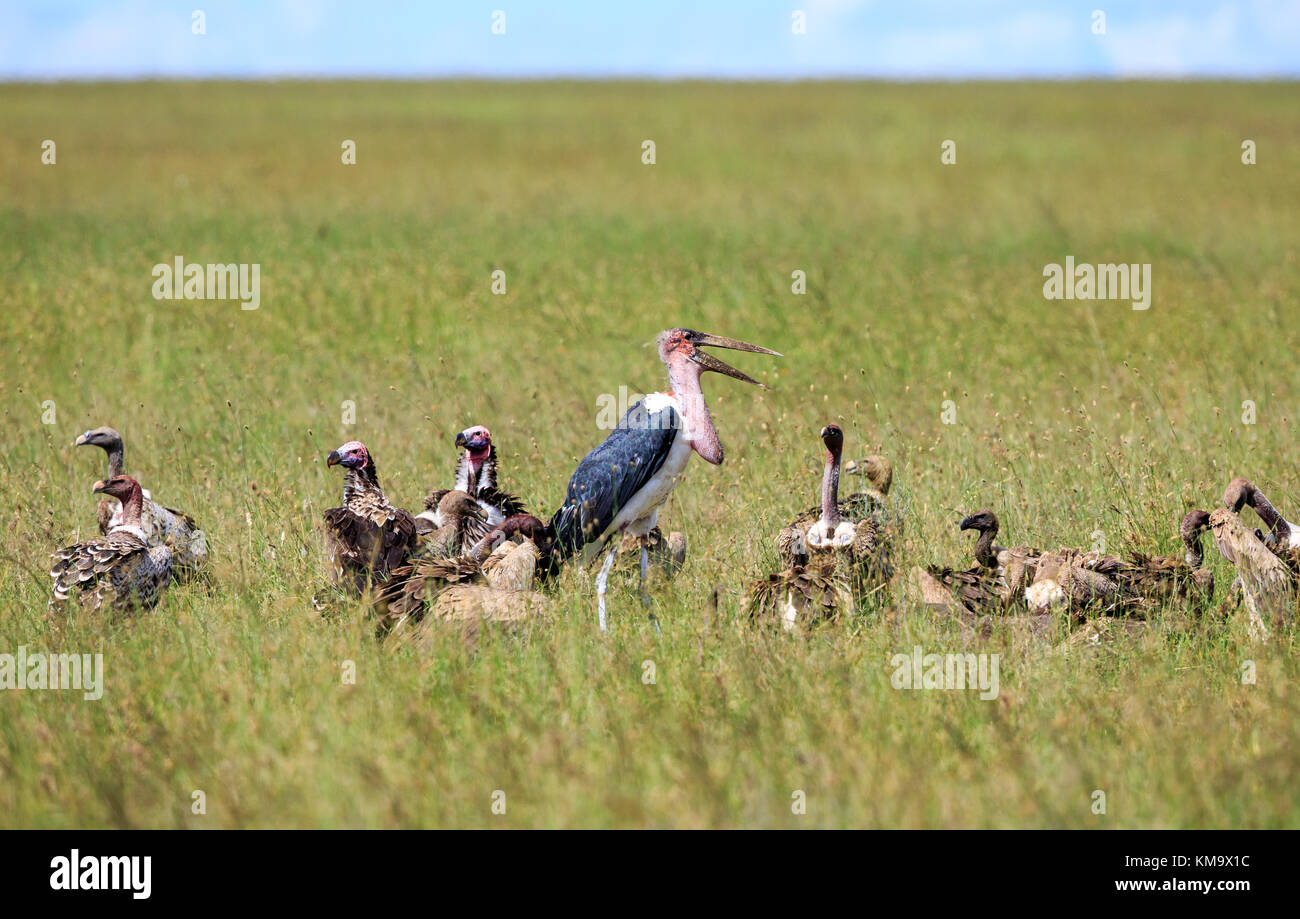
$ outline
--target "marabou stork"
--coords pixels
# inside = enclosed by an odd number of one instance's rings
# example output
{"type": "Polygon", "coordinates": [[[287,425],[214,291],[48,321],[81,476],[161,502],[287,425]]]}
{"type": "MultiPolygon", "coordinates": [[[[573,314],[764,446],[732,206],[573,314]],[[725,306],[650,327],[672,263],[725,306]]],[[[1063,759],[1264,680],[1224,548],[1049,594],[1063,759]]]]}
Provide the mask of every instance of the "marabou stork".
{"type": "Polygon", "coordinates": [[[657,513],[685,471],[692,451],[713,466],[723,463],[723,450],[701,387],[702,372],[713,371],[765,388],[761,383],[706,352],[700,347],[714,347],[779,356],[779,352],[737,340],[680,327],[662,332],[658,338],[659,357],[666,366],[672,392],[649,394],[630,408],[615,430],[580,462],[569,482],[565,501],[548,524],[554,539],[552,557],[558,562],[581,553],[584,563],[593,559],[607,543],[614,542],[596,579],[600,630],[607,630],[605,599],[608,576],[623,533],[642,539],[640,562],[642,600],[649,602],[644,586],[648,573],[648,554],[645,538],[657,524],[657,513]]]}

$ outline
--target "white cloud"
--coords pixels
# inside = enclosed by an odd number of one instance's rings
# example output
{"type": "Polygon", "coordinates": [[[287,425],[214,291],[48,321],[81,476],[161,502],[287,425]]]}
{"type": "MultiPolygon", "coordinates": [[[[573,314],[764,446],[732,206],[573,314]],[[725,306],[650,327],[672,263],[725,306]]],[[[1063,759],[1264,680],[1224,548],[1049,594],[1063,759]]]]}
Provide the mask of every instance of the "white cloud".
{"type": "Polygon", "coordinates": [[[1161,76],[1179,77],[1194,73],[1228,72],[1226,65],[1232,62],[1235,69],[1245,63],[1237,46],[1238,14],[1234,5],[1224,5],[1205,17],[1174,16],[1129,23],[1114,15],[1108,19],[1106,36],[1097,36],[1104,52],[1120,77],[1161,76]]]}

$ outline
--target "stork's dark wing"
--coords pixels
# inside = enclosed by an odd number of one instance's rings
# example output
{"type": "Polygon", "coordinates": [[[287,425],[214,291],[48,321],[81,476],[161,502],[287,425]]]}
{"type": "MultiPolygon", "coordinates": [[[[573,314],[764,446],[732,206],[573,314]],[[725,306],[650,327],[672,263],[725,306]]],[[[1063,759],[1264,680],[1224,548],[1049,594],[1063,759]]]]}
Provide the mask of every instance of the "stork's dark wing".
{"type": "Polygon", "coordinates": [[[616,429],[581,461],[570,480],[564,505],[553,515],[550,526],[556,540],[552,558],[558,561],[577,553],[587,544],[599,539],[618,513],[663,465],[679,432],[680,417],[671,404],[658,411],[646,411],[643,400],[631,407],[616,429]]]}

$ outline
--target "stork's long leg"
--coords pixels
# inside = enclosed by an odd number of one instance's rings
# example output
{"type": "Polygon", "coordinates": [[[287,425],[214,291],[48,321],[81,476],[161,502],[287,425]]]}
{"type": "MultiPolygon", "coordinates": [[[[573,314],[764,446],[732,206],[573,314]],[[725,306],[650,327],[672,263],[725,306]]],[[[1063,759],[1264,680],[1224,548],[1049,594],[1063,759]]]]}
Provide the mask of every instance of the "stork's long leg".
{"type": "Polygon", "coordinates": [[[599,625],[600,631],[607,631],[607,624],[605,600],[608,576],[616,555],[618,544],[617,540],[614,540],[604,563],[597,577],[597,590],[599,625]]]}
{"type": "Polygon", "coordinates": [[[639,584],[641,598],[645,607],[649,609],[651,602],[647,587],[647,583],[649,572],[649,568],[648,549],[646,541],[646,537],[641,537],[640,554],[640,586],[639,584]]]}
{"type": "MultiPolygon", "coordinates": [[[[641,537],[640,560],[640,590],[643,603],[647,610],[650,610],[651,600],[647,587],[647,582],[649,570],[648,547],[648,537],[641,537]]],[[[655,614],[651,611],[649,617],[656,630],[657,634],[662,638],[662,632],[655,614]]]]}

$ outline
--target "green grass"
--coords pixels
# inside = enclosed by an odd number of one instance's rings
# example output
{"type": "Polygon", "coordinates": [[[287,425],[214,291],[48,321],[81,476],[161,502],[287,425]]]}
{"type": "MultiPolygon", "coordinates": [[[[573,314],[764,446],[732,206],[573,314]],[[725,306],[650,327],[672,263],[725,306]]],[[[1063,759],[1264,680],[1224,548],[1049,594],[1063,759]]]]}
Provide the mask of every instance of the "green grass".
{"type": "MultiPolygon", "coordinates": [[[[1300,284],[1300,119],[1293,84],[189,84],[0,86],[0,333],[4,341],[0,650],[104,651],[107,693],[0,692],[0,825],[48,827],[425,826],[486,827],[1298,827],[1300,699],[1294,631],[1254,648],[1233,615],[1097,653],[1063,656],[999,632],[971,649],[1001,653],[1001,698],[890,688],[893,653],[962,650],[961,634],[890,594],[802,641],[745,626],[733,591],[710,618],[706,601],[715,584],[734,589],[775,567],[774,530],[817,496],[822,424],[844,425],[850,456],[878,449],[895,458],[907,564],[968,560],[958,516],[991,505],[1014,542],[1089,546],[1100,529],[1112,550],[1176,551],[1176,521],[1188,507],[1213,505],[1232,475],[1251,475],[1292,518],[1300,511],[1296,462],[1300,284]],[[473,651],[448,634],[430,654],[376,643],[360,611],[323,621],[308,602],[327,574],[318,520],[342,489],[324,454],[354,436],[370,445],[390,497],[410,507],[450,473],[455,430],[486,422],[503,452],[506,485],[549,513],[577,460],[604,436],[595,421],[600,394],[664,388],[652,338],[676,324],[743,338],[784,351],[785,358],[736,357],[773,390],[705,377],[727,458],[720,469],[698,463],[661,514],[692,543],[687,568],[654,596],[664,636],[653,633],[626,579],[614,589],[609,636],[597,634],[591,572],[569,570],[552,589],[561,615],[515,636],[489,633],[473,651]],[[160,499],[194,514],[212,540],[212,587],[173,589],[154,613],[120,621],[83,613],[56,631],[44,621],[49,550],[94,532],[93,481],[104,473],[103,454],[70,447],[78,432],[102,423],[125,432],[128,468],[160,499]],[[150,268],[175,257],[262,265],[262,308],[242,313],[235,302],[154,301],[150,268]],[[1154,305],[1042,299],[1042,267],[1067,257],[1153,264],[1154,305]],[[958,165],[940,166],[940,143],[957,140],[958,165]],[[1257,141],[1258,166],[1240,164],[1242,139],[1257,141]],[[357,141],[358,165],[340,164],[342,139],[357,141]],[[40,165],[43,139],[57,141],[57,166],[40,165]],[[491,295],[490,273],[507,271],[508,295],[491,295]],[[792,270],[807,271],[808,294],[790,294],[792,270]],[[657,141],[657,165],[640,164],[642,140],[657,141]],[[341,685],[341,661],[356,661],[357,685],[341,685]],[[207,793],[207,815],[190,814],[193,790],[207,793]],[[1243,399],[1257,403],[1257,424],[1241,424],[1243,399]],[[1092,814],[1092,790],[1107,792],[1107,814],[1092,814]],[[1257,684],[1241,685],[1245,659],[1257,661],[1257,684]],[[791,814],[793,791],[807,793],[807,815],[791,814]],[[356,425],[341,425],[343,401],[356,401],[356,425]]],[[[1221,597],[1231,571],[1215,558],[1221,597]]]]}

